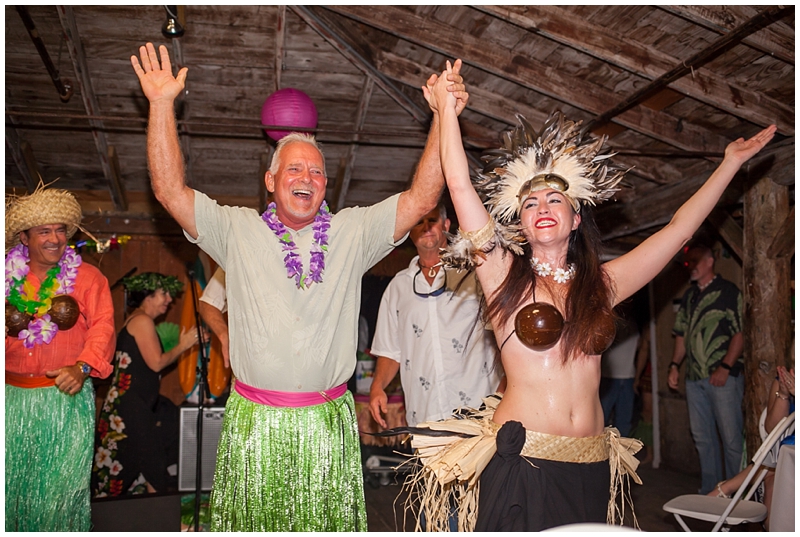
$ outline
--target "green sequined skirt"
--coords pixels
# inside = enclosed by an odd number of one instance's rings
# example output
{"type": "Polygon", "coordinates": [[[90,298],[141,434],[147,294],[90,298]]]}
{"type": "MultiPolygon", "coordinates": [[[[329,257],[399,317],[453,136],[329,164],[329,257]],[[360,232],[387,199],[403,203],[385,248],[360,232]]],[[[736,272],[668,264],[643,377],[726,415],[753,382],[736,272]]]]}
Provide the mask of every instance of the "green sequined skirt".
{"type": "Polygon", "coordinates": [[[278,408],[252,402],[232,390],[227,404],[220,437],[211,500],[211,531],[367,531],[367,526],[359,443],[353,398],[350,392],[333,401],[313,406],[294,408],[278,408]]]}
{"type": "Polygon", "coordinates": [[[89,531],[91,524],[90,497],[89,485],[93,450],[95,405],[93,388],[90,381],[85,381],[82,391],[73,396],[64,394],[55,387],[27,389],[5,384],[5,531],[89,531]]]}

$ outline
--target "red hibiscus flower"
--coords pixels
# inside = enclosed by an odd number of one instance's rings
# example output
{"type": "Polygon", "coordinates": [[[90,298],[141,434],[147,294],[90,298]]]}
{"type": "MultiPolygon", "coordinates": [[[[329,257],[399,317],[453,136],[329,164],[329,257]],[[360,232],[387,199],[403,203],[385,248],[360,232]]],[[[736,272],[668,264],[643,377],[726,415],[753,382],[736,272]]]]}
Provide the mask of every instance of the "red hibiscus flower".
{"type": "Polygon", "coordinates": [[[100,435],[101,438],[105,437],[108,431],[109,425],[108,421],[104,419],[100,419],[98,423],[98,431],[100,435]]]}
{"type": "Polygon", "coordinates": [[[131,375],[122,373],[119,378],[118,387],[120,394],[121,394],[129,389],[131,381],[131,375]]]}

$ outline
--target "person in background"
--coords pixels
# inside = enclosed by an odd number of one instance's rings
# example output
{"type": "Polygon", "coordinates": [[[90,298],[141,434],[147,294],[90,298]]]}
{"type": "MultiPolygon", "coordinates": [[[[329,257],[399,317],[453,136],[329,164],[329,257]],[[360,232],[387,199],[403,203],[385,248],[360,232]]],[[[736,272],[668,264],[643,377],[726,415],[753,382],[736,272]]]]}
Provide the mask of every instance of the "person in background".
{"type": "Polygon", "coordinates": [[[684,248],[684,261],[689,271],[692,284],[683,295],[673,330],[675,337],[673,358],[669,366],[668,385],[673,390],[678,390],[679,368],[686,361],[686,395],[691,433],[699,456],[701,471],[701,494],[710,493],[722,479],[730,479],[740,471],[742,462],[744,420],[742,406],[745,382],[744,375],[742,320],[742,295],[738,287],[715,273],[714,269],[715,259],[711,247],[701,242],[693,241],[684,248]],[[717,432],[722,441],[722,452],[717,437],[717,432]]]}
{"type": "Polygon", "coordinates": [[[92,472],[92,485],[94,496],[101,497],[163,492],[167,489],[169,461],[165,439],[169,433],[163,430],[163,423],[177,423],[177,416],[168,416],[179,411],[168,398],[159,395],[160,371],[177,360],[182,353],[198,344],[198,333],[195,327],[184,331],[173,348],[165,351],[156,329],[155,320],[166,313],[175,296],[181,291],[183,285],[176,277],[155,273],[144,273],[122,280],[127,293],[127,306],[133,308],[117,338],[113,380],[103,405],[97,425],[97,445],[92,472]]]}
{"type": "Polygon", "coordinates": [[[82,261],[81,256],[66,243],[80,226],[82,211],[75,197],[65,190],[40,188],[25,197],[7,197],[5,219],[6,254],[5,421],[5,531],[89,531],[91,527],[90,492],[95,412],[94,389],[88,377],[105,378],[110,374],[115,340],[114,313],[108,281],[96,267],[82,261]]]}
{"type": "Polygon", "coordinates": [[[225,273],[222,269],[218,267],[204,289],[199,301],[198,309],[201,317],[208,327],[220,341],[224,365],[226,368],[230,367],[229,350],[229,338],[227,316],[227,299],[225,285],[225,273]]]}
{"type": "Polygon", "coordinates": [[[480,288],[474,273],[448,271],[440,265],[439,252],[447,243],[446,234],[451,224],[441,203],[411,229],[410,237],[418,253],[411,261],[408,268],[399,272],[390,283],[383,295],[371,352],[377,360],[370,392],[370,410],[375,420],[384,428],[388,399],[385,390],[399,370],[405,399],[407,424],[413,427],[422,422],[438,420],[450,416],[455,409],[464,406],[480,406],[482,398],[496,391],[501,377],[493,366],[496,350],[491,333],[479,319],[480,288]]]}
{"type": "MultiPolygon", "coordinates": [[[[795,401],[794,368],[788,370],[782,366],[777,367],[778,375],[771,386],[764,426],[765,431],[768,435],[781,420],[795,411],[795,401]]],[[[731,498],[742,484],[753,466],[752,461],[747,467],[733,477],[717,484],[714,490],[710,491],[707,495],[716,497],[731,498]]],[[[769,531],[770,510],[772,502],[775,479],[775,465],[777,461],[777,449],[773,458],[763,481],[763,502],[767,508],[767,516],[764,522],[765,528],[769,531]]],[[[794,445],[796,436],[792,433],[781,440],[778,446],[787,445],[794,445]]]]}
{"type": "Polygon", "coordinates": [[[616,320],[616,334],[613,344],[602,354],[601,365],[600,400],[606,426],[611,425],[617,428],[621,436],[628,437],[631,431],[634,411],[636,364],[641,348],[641,340],[639,326],[632,317],[631,303],[626,303],[617,308],[620,317],[616,320]]]}

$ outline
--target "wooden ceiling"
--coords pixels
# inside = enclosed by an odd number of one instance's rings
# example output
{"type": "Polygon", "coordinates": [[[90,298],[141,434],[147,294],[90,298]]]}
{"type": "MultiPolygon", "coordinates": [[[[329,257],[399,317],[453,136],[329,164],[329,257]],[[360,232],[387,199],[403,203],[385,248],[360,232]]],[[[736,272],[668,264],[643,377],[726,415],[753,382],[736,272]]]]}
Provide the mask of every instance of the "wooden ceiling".
{"type": "MultiPolygon", "coordinates": [[[[471,101],[462,115],[462,132],[471,157],[498,143],[499,135],[513,125],[519,112],[538,127],[555,108],[608,137],[618,163],[631,168],[626,189],[595,213],[605,237],[623,245],[636,242],[669,220],[672,213],[714,169],[728,142],[776,122],[779,134],[750,173],[766,173],[780,184],[794,185],[795,50],[793,6],[473,6],[180,6],[184,37],[168,40],[160,32],[166,17],[163,6],[30,6],[25,9],[59,78],[74,91],[64,103],[23,21],[25,13],[10,5],[5,8],[6,189],[28,189],[39,177],[78,192],[86,213],[123,226],[158,213],[149,191],[145,145],[147,105],[128,60],[145,41],[168,45],[174,64],[189,67],[186,92],[176,107],[189,184],[225,202],[258,207],[263,175],[273,144],[261,130],[260,111],[265,99],[278,88],[297,87],[314,99],[319,115],[317,137],[323,144],[329,178],[328,201],[335,207],[371,204],[407,187],[421,152],[431,116],[419,88],[431,73],[442,71],[446,59],[462,58],[471,101]]],[[[723,201],[717,220],[736,219],[744,182],[738,180],[723,201]]]]}

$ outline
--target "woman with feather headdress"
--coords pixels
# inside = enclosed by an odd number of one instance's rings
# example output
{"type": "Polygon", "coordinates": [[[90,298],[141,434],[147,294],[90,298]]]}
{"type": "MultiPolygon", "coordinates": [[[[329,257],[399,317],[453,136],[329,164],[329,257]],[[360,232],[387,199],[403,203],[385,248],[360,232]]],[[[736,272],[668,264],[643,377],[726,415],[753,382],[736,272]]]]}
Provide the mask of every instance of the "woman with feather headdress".
{"type": "Polygon", "coordinates": [[[615,337],[612,309],[655,277],[702,224],[741,165],[761,150],[776,132],[772,125],[748,140],[740,139],[728,145],[722,163],[699,190],[676,212],[670,223],[627,254],[602,264],[599,257],[599,235],[590,213],[591,206],[612,196],[624,174],[601,152],[605,139],[586,139],[577,125],[556,111],[539,134],[520,116],[520,126],[506,135],[503,147],[484,155],[485,167],[471,180],[455,111],[455,101],[443,76],[422,90],[440,119],[440,157],[461,228],[442,258],[446,265],[476,270],[486,298],[485,315],[493,325],[508,386],[482,434],[494,436],[488,464],[478,463],[479,481],[452,463],[436,466],[443,454],[426,452],[423,461],[440,486],[452,477],[479,492],[478,499],[460,504],[460,529],[484,531],[537,530],[571,523],[620,521],[615,494],[627,483],[626,472],[637,481],[635,453],[642,445],[619,436],[615,429],[605,429],[599,395],[600,355],[615,337]],[[478,510],[476,526],[469,521],[478,510]]]}

